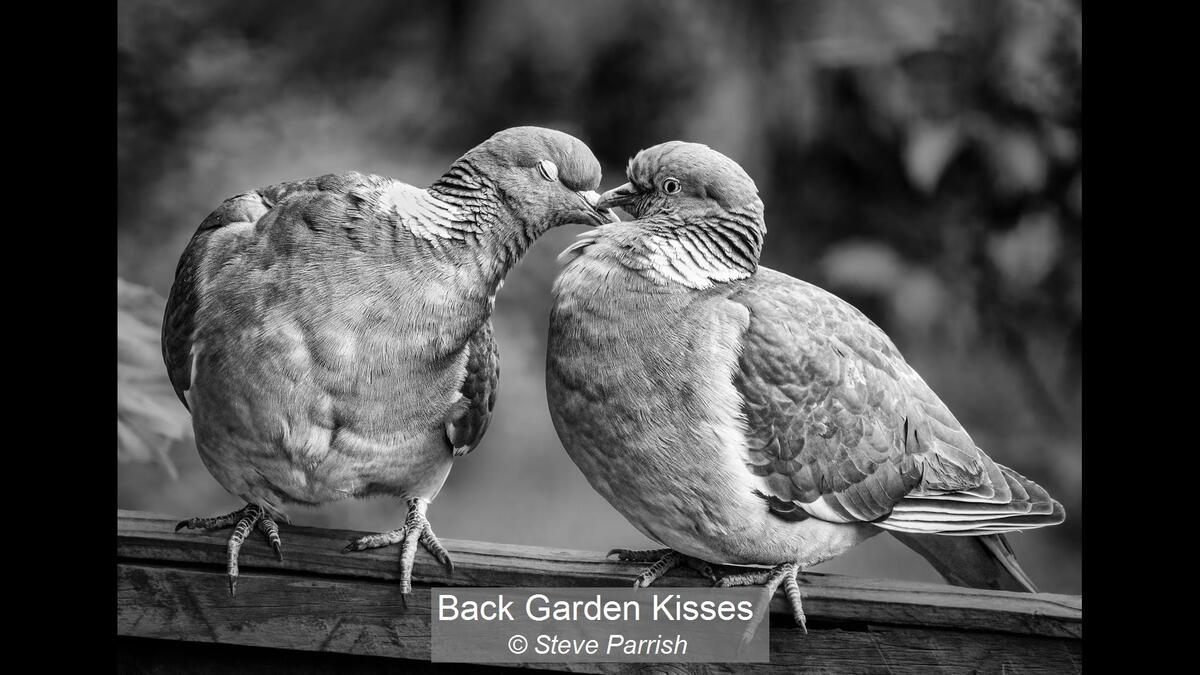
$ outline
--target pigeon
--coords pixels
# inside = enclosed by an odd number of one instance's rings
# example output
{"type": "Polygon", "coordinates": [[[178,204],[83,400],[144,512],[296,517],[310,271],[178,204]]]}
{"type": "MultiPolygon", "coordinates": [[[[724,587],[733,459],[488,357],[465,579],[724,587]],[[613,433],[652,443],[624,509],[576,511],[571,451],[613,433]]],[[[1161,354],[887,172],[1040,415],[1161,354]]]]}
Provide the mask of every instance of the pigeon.
{"type": "Polygon", "coordinates": [[[495,296],[506,274],[542,232],[563,224],[597,225],[618,220],[612,212],[597,209],[601,165],[583,142],[563,132],[536,126],[502,130],[462,156],[430,187],[421,189],[390,178],[350,171],[266,187],[229,198],[203,221],[182,254],[167,304],[162,330],[162,352],[175,392],[191,414],[199,454],[216,481],[247,505],[227,515],[181,521],[177,528],[232,528],[227,557],[230,594],[236,594],[239,549],[256,526],[283,561],[278,522],[288,504],[317,505],[346,498],[391,497],[404,501],[408,514],[401,528],[351,541],[343,553],[401,543],[401,592],[410,594],[412,569],[418,542],[452,573],[452,562],[425,515],[456,459],[477,447],[487,428],[496,400],[499,366],[491,319],[495,296]]]}
{"type": "Polygon", "coordinates": [[[547,361],[547,395],[553,424],[566,451],[596,490],[645,535],[669,548],[651,551],[612,550],[622,560],[654,563],[635,579],[635,588],[647,585],[675,566],[687,564],[724,586],[764,584],[768,600],[783,583],[798,625],[805,626],[797,575],[803,569],[835,557],[881,531],[891,531],[932,560],[951,582],[988,585],[987,576],[1005,575],[1011,587],[1034,592],[1003,534],[1062,523],[1064,508],[1035,483],[988,458],[881,329],[849,303],[816,286],[759,265],[766,230],[763,207],[754,182],[736,162],[705,145],[672,141],[640,151],[628,164],[628,183],[602,194],[599,207],[623,209],[636,219],[590,229],[559,256],[563,266],[554,283],[547,361]],[[713,565],[768,566],[718,577],[713,565]]]}

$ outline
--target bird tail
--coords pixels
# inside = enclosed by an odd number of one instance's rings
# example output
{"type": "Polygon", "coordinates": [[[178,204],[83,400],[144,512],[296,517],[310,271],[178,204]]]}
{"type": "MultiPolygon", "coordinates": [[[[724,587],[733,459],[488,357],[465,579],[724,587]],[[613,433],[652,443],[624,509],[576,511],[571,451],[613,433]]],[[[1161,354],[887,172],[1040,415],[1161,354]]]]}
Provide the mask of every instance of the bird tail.
{"type": "Polygon", "coordinates": [[[976,588],[1036,593],[1038,589],[1020,566],[1004,534],[991,534],[980,536],[947,536],[935,534],[921,534],[892,531],[892,535],[926,559],[950,585],[976,588]]]}
{"type": "Polygon", "coordinates": [[[877,523],[925,558],[950,584],[977,588],[1037,593],[1036,587],[1019,565],[1004,535],[1009,532],[1055,525],[1066,519],[1063,507],[1040,486],[1012,470],[988,460],[989,481],[973,490],[911,494],[897,503],[887,518],[877,523]]]}

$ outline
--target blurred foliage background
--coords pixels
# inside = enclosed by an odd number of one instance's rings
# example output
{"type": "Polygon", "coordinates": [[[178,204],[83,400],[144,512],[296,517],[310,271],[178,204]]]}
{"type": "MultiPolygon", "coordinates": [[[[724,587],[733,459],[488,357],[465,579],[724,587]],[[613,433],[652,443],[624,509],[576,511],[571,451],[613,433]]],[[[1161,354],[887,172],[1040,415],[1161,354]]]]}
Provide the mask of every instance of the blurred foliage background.
{"type": "MultiPolygon", "coordinates": [[[[605,166],[604,190],[622,183],[625,160],[639,149],[671,138],[703,142],[738,160],[758,182],[769,226],[763,264],[819,284],[853,302],[882,326],[991,456],[1041,483],[1066,505],[1065,524],[1010,537],[1024,566],[1045,591],[1081,591],[1081,415],[1082,269],[1081,2],[1077,0],[817,0],[777,2],[585,1],[306,2],[121,0],[118,4],[118,506],[185,516],[217,514],[239,506],[203,469],[158,355],[157,330],[177,259],[198,223],[227,196],[277,182],[355,168],[426,186],[466,150],[501,128],[530,123],[562,129],[587,141],[605,166]]],[[[599,550],[649,544],[592,490],[560,446],[549,420],[543,382],[550,285],[557,269],[554,258],[581,228],[550,232],[514,271],[499,295],[495,320],[504,368],[496,416],[482,445],[456,466],[430,514],[440,536],[599,550]]],[[[923,561],[888,536],[879,536],[818,570],[932,581],[939,578],[923,561]]],[[[375,500],[292,510],[293,522],[368,530],[396,528],[403,516],[402,504],[375,500]]]]}

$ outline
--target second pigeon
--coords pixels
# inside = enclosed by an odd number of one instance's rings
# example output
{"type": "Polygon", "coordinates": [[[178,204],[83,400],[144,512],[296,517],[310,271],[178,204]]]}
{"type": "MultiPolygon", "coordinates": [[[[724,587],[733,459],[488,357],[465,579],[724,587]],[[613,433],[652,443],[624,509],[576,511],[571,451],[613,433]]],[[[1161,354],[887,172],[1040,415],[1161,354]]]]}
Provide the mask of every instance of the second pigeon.
{"type": "Polygon", "coordinates": [[[565,265],[555,283],[547,362],[547,388],[553,423],[566,450],[595,488],[643,534],[670,548],[646,552],[618,551],[624,560],[654,563],[634,583],[645,586],[681,562],[712,574],[708,564],[769,565],[772,569],[728,575],[721,584],[766,584],[768,596],[783,583],[799,624],[804,624],[797,574],[883,531],[893,531],[928,557],[950,581],[1033,591],[1002,535],[1060,523],[1064,510],[1041,487],[985,455],[919,374],[905,361],[886,334],[853,306],[818,287],[758,265],[767,226],[755,184],[736,162],[706,146],[675,141],[640,151],[629,163],[628,183],[603,195],[601,207],[621,207],[637,219],[591,230],[561,255],[565,265]]]}

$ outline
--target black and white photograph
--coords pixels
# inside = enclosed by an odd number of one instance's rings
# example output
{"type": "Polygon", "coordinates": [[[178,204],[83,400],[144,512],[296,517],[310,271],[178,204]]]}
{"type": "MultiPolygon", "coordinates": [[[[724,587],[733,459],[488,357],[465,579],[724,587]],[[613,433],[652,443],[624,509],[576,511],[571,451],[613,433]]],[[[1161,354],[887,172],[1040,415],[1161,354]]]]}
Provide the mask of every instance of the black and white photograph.
{"type": "Polygon", "coordinates": [[[117,0],[117,671],[124,673],[558,672],[619,673],[1068,673],[1082,671],[1082,428],[1082,0],[117,0]]]}

